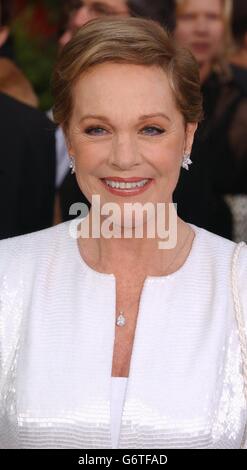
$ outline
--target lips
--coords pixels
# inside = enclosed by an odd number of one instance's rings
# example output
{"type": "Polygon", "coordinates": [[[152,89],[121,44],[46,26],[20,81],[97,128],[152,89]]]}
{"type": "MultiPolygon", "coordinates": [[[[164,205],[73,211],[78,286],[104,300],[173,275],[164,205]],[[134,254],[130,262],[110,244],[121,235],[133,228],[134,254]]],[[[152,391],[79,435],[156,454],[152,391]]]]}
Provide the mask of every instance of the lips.
{"type": "Polygon", "coordinates": [[[130,182],[131,183],[138,182],[142,181],[146,179],[150,180],[151,179],[144,176],[142,177],[131,177],[127,178],[115,177],[110,176],[108,177],[102,178],[100,179],[104,181],[107,180],[115,182],[121,182],[126,183],[130,182]]]}
{"type": "Polygon", "coordinates": [[[205,52],[209,50],[210,46],[210,44],[208,43],[193,43],[192,45],[192,49],[196,51],[197,52],[205,52]]]}
{"type": "Polygon", "coordinates": [[[109,192],[115,195],[120,196],[133,196],[138,195],[142,193],[148,189],[152,184],[155,180],[148,178],[133,177],[129,178],[112,177],[108,177],[106,178],[101,178],[100,180],[104,186],[105,189],[109,192]],[[128,183],[138,183],[143,182],[145,181],[144,185],[137,186],[132,188],[128,186],[128,183]],[[119,185],[124,182],[127,186],[126,188],[120,188],[119,185]],[[117,185],[117,187],[111,186],[110,187],[109,182],[114,183],[117,185]]]}

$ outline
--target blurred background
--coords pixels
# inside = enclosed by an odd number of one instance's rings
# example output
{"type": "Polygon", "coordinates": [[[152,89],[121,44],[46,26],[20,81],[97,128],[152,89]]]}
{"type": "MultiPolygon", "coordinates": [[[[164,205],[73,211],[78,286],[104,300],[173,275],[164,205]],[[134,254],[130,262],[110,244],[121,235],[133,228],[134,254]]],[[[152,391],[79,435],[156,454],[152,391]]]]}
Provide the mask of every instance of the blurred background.
{"type": "Polygon", "coordinates": [[[61,17],[61,0],[9,0],[10,19],[11,33],[9,39],[5,45],[1,54],[12,58],[24,73],[25,76],[30,80],[39,99],[39,105],[42,110],[46,110],[50,108],[52,104],[52,100],[50,92],[50,81],[51,73],[57,51],[57,45],[56,41],[61,17]]]}

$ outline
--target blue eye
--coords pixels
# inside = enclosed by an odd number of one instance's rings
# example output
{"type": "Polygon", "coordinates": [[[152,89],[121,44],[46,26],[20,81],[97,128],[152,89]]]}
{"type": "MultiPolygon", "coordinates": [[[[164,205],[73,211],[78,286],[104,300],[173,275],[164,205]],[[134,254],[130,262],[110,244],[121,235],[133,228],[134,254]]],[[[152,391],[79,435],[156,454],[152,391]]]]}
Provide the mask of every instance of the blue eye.
{"type": "MultiPolygon", "coordinates": [[[[161,128],[154,126],[149,126],[144,128],[140,131],[143,133],[150,136],[154,136],[162,134],[166,131],[165,130],[161,128]]],[[[87,134],[93,136],[100,136],[105,135],[109,132],[105,129],[100,127],[90,127],[85,130],[86,135],[87,134]]]]}
{"type": "Polygon", "coordinates": [[[90,127],[85,130],[85,132],[86,134],[94,136],[99,136],[104,135],[108,132],[106,130],[100,127],[90,127]]]}
{"type": "Polygon", "coordinates": [[[154,126],[150,126],[143,128],[142,131],[143,132],[147,135],[152,136],[160,135],[164,133],[166,131],[162,128],[161,128],[154,126]]]}

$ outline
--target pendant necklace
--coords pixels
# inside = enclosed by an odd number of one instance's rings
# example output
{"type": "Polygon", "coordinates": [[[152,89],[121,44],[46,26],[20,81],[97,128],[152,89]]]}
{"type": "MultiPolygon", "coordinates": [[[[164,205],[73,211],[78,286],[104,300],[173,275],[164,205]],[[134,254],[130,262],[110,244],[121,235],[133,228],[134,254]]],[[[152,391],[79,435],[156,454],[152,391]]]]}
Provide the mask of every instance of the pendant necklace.
{"type": "MultiPolygon", "coordinates": [[[[119,310],[119,315],[117,316],[116,323],[117,326],[121,327],[125,326],[127,320],[122,309],[120,312],[119,310]]],[[[168,265],[167,270],[169,269],[169,268],[174,262],[177,257],[177,256],[185,245],[191,233],[191,231],[189,231],[188,235],[185,240],[184,244],[182,246],[176,254],[171,263],[168,265]]]]}
{"type": "Polygon", "coordinates": [[[116,323],[117,326],[124,326],[126,323],[126,319],[124,315],[124,313],[125,312],[121,311],[120,310],[119,315],[117,318],[116,323]]]}

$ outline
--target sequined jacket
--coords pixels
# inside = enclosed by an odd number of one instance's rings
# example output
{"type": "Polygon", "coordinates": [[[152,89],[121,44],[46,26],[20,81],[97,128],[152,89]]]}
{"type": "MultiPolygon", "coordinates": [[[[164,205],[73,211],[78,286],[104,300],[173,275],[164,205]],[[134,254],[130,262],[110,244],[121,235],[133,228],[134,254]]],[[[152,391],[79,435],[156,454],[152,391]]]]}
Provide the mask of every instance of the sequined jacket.
{"type": "MultiPolygon", "coordinates": [[[[111,373],[115,328],[115,275],[96,272],[81,258],[76,241],[69,234],[69,221],[55,227],[0,242],[0,448],[111,448],[110,423],[110,399],[111,373]]],[[[232,258],[236,244],[191,224],[196,234],[189,257],[181,268],[168,276],[146,277],[141,296],[126,394],[121,422],[119,448],[213,448],[236,449],[247,445],[245,434],[247,413],[239,336],[234,310],[231,285],[232,258]]],[[[237,283],[245,321],[247,324],[247,245],[240,250],[237,267],[237,283]]]]}

